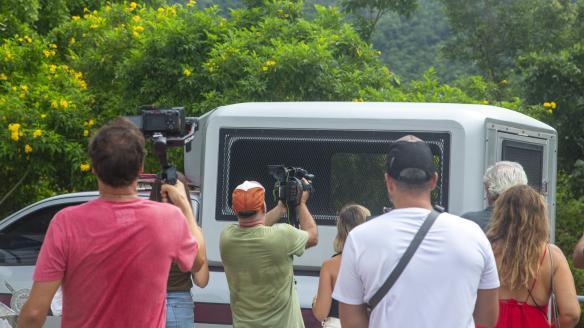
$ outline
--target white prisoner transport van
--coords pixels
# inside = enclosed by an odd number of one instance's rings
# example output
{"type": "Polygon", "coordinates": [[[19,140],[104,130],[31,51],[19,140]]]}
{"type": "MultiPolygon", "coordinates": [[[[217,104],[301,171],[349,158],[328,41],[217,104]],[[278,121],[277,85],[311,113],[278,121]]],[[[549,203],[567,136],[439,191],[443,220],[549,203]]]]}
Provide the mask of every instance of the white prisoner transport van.
{"type": "MultiPolygon", "coordinates": [[[[336,231],[334,218],[344,203],[355,202],[368,207],[374,215],[381,214],[384,206],[390,206],[383,180],[385,158],[390,143],[407,134],[413,134],[424,140],[431,146],[439,176],[438,185],[433,194],[433,202],[454,214],[483,209],[487,205],[482,177],[487,167],[500,160],[516,161],[523,165],[531,185],[545,195],[550,211],[552,241],[555,233],[555,205],[557,134],[552,127],[518,112],[492,106],[439,103],[290,102],[286,103],[245,103],[220,107],[200,117],[194,139],[185,149],[185,169],[187,176],[201,188],[201,215],[211,272],[209,285],[204,289],[194,288],[196,327],[224,327],[230,325],[229,293],[219,251],[219,235],[224,226],[237,222],[230,203],[231,191],[244,180],[258,180],[270,191],[276,180],[268,173],[268,165],[278,164],[304,168],[316,176],[313,182],[316,191],[309,199],[308,206],[319,227],[319,244],[294,260],[296,285],[307,327],[321,327],[311,315],[311,301],[317,290],[319,269],[323,261],[333,254],[332,244],[336,231]]],[[[271,208],[276,204],[267,191],[267,206],[271,208]]]]}

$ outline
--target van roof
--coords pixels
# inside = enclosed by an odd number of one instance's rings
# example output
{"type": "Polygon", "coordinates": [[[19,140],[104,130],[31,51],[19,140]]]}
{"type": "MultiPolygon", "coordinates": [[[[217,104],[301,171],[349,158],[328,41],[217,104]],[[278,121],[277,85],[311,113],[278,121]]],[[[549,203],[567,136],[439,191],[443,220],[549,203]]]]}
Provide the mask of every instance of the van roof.
{"type": "MultiPolygon", "coordinates": [[[[236,118],[240,117],[253,118],[275,118],[284,119],[288,118],[329,119],[352,119],[356,120],[367,119],[417,119],[424,118],[428,120],[455,121],[463,125],[481,122],[483,125],[486,119],[491,119],[495,121],[511,122],[546,131],[555,132],[554,128],[531,117],[515,111],[499,107],[487,105],[442,103],[372,102],[258,102],[256,103],[243,103],[224,106],[218,108],[208,114],[213,113],[213,118],[236,118]]],[[[207,115],[201,118],[205,119],[207,115]]]]}

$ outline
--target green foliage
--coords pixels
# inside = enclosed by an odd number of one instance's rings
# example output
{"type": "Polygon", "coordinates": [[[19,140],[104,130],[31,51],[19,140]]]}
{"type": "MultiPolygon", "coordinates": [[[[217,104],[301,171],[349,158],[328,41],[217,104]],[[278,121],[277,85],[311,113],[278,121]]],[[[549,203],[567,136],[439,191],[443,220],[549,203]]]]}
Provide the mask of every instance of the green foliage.
{"type": "MultiPolygon", "coordinates": [[[[28,33],[31,28],[38,33],[45,35],[53,29],[66,21],[72,16],[79,16],[103,7],[108,4],[115,3],[123,3],[127,4],[136,3],[125,0],[32,0],[28,1],[18,0],[4,0],[0,6],[0,38],[11,37],[16,34],[23,34],[28,33]]],[[[145,0],[143,1],[136,1],[145,6],[151,6],[156,7],[167,3],[163,0],[145,0]]]]}
{"type": "MultiPolygon", "coordinates": [[[[560,173],[558,177],[556,200],[557,204],[556,213],[556,243],[562,250],[566,256],[572,268],[572,251],[581,235],[584,230],[584,221],[579,219],[584,211],[584,199],[578,199],[572,191],[577,183],[582,182],[581,177],[576,181],[572,181],[573,177],[566,174],[560,173]]],[[[574,278],[576,285],[576,290],[581,294],[584,289],[584,270],[573,270],[574,278]]],[[[576,187],[581,188],[581,186],[576,187]]]]}
{"type": "Polygon", "coordinates": [[[393,12],[404,16],[408,16],[414,12],[418,4],[417,0],[341,0],[340,2],[345,12],[352,14],[356,21],[357,28],[365,40],[370,41],[373,34],[378,23],[383,16],[391,12],[393,12]]]}
{"type": "Polygon", "coordinates": [[[193,113],[206,111],[223,104],[248,101],[301,100],[350,100],[358,97],[360,88],[391,88],[396,79],[380,62],[376,51],[363,41],[350,25],[343,22],[343,15],[333,8],[318,7],[312,20],[302,19],[302,8],[281,0],[263,8],[233,10],[231,19],[222,18],[215,7],[203,11],[177,6],[155,9],[147,7],[131,8],[120,5],[107,6],[100,12],[87,14],[82,18],[74,19],[55,30],[50,36],[64,49],[60,54],[74,67],[84,72],[88,83],[95,95],[97,112],[106,117],[135,112],[136,105],[148,103],[173,105],[183,104],[193,113]]]}
{"type": "Polygon", "coordinates": [[[85,188],[91,184],[91,176],[81,169],[88,169],[86,155],[87,136],[95,123],[89,110],[91,100],[82,74],[59,62],[55,56],[58,46],[46,42],[36,35],[30,35],[4,41],[0,49],[0,160],[3,168],[0,173],[0,178],[3,182],[0,188],[0,214],[5,214],[20,207],[25,204],[53,194],[85,188]]]}
{"type": "Polygon", "coordinates": [[[554,108],[549,107],[550,115],[544,119],[557,129],[560,138],[559,149],[560,167],[565,170],[571,170],[575,161],[584,157],[584,139],[581,134],[584,129],[584,117],[582,113],[584,109],[584,96],[581,91],[584,86],[584,43],[577,43],[572,46],[553,53],[535,53],[520,58],[520,68],[522,76],[523,93],[527,104],[554,104],[554,108]]]}
{"type": "Polygon", "coordinates": [[[39,9],[40,5],[38,0],[23,1],[19,0],[5,0],[0,3],[0,39],[18,34],[25,34],[30,32],[30,26],[39,18],[39,9]]]}
{"type": "Polygon", "coordinates": [[[487,79],[497,83],[508,78],[516,64],[515,60],[517,56],[538,50],[551,50],[565,43],[569,35],[568,31],[575,20],[575,7],[573,2],[564,2],[541,0],[511,1],[491,1],[441,0],[444,4],[453,35],[445,49],[449,58],[465,60],[474,62],[487,79]]]}
{"type": "Polygon", "coordinates": [[[388,65],[391,70],[407,81],[418,78],[430,67],[434,67],[438,75],[442,81],[449,83],[459,77],[478,73],[477,69],[468,63],[447,59],[444,55],[442,49],[450,36],[450,31],[446,17],[444,13],[442,4],[437,0],[421,0],[417,9],[409,17],[401,16],[395,13],[389,13],[380,20],[371,40],[374,46],[382,52],[381,59],[388,65]]]}

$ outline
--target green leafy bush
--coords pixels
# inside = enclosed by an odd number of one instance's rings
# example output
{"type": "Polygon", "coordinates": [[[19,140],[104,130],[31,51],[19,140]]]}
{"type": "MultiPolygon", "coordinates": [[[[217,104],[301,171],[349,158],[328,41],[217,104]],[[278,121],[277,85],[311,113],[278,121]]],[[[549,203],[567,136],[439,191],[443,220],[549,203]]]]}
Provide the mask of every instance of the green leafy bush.
{"type": "Polygon", "coordinates": [[[3,182],[0,186],[0,213],[4,214],[27,203],[52,194],[84,188],[91,183],[85,151],[88,136],[95,123],[89,108],[92,99],[87,90],[87,86],[82,73],[74,70],[64,64],[60,64],[55,56],[58,49],[58,45],[46,43],[40,36],[30,34],[3,41],[0,51],[0,160],[3,168],[0,173],[0,178],[3,182]]]}

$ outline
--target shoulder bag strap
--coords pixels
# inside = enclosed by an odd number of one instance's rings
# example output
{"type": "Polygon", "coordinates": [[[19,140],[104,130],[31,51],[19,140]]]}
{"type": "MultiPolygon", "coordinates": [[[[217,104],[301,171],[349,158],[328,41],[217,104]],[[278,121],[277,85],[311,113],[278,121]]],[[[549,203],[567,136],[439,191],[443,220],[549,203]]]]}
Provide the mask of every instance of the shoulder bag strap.
{"type": "Polygon", "coordinates": [[[375,307],[383,298],[391,288],[399,277],[409,262],[428,232],[438,216],[442,213],[432,210],[425,220],[396,266],[382,286],[372,297],[367,304],[367,308],[371,313],[375,307]]]}

